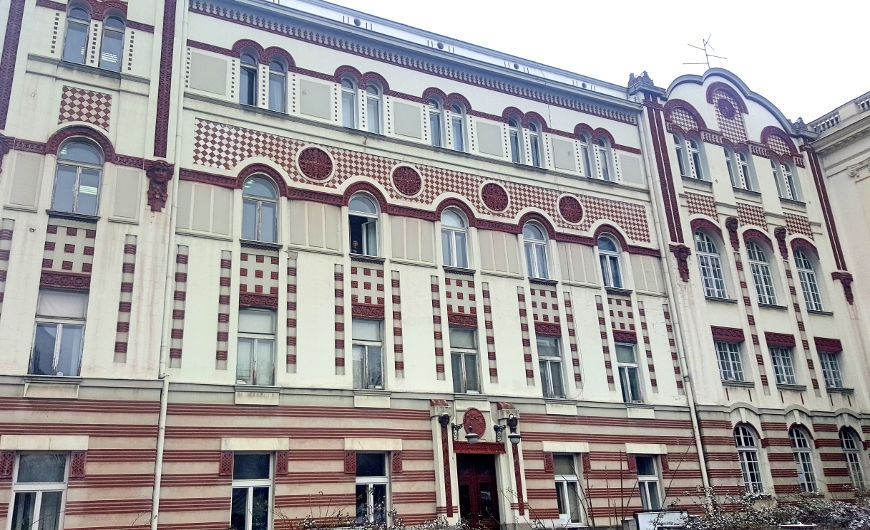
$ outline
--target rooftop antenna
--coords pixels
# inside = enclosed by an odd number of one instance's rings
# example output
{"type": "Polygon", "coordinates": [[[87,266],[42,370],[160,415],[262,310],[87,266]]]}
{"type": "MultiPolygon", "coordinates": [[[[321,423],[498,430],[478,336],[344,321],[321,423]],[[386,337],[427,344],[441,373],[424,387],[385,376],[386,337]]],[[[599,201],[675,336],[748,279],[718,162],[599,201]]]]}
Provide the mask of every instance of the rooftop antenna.
{"type": "Polygon", "coordinates": [[[702,38],[702,46],[698,46],[691,44],[687,45],[691,47],[703,51],[705,56],[705,62],[684,62],[683,65],[706,65],[707,69],[711,69],[710,58],[714,58],[726,60],[728,58],[712,54],[709,52],[715,50],[710,43],[712,34],[705,39],[702,38]]]}

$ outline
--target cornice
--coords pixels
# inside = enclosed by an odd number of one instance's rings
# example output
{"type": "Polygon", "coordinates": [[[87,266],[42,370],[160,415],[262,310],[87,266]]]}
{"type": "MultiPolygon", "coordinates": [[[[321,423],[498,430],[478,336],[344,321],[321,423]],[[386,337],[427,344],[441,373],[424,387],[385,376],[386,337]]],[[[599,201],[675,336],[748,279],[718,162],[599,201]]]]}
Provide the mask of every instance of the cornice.
{"type": "Polygon", "coordinates": [[[870,112],[865,112],[856,119],[853,119],[847,122],[842,122],[836,127],[826,130],[815,140],[811,144],[814,150],[821,155],[826,155],[833,151],[854,143],[860,140],[870,134],[870,112]]]}

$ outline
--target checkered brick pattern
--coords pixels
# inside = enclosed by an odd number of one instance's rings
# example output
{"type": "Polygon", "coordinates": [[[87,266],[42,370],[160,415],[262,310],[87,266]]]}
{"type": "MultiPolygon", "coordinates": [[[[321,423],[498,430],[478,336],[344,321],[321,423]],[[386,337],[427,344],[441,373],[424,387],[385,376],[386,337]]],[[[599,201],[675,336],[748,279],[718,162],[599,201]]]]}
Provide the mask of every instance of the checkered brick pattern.
{"type": "Polygon", "coordinates": [[[364,266],[351,265],[351,303],[384,306],[384,273],[383,266],[378,264],[372,264],[364,266]]]}
{"type": "Polygon", "coordinates": [[[784,139],[779,136],[775,134],[770,134],[767,139],[767,144],[770,149],[776,153],[782,156],[791,156],[792,151],[786,143],[784,139]]]}
{"type": "Polygon", "coordinates": [[[563,293],[568,334],[569,350],[570,348],[573,371],[576,388],[582,388],[582,377],[579,354],[579,348],[576,331],[576,324],[574,316],[571,294],[568,290],[563,293]]]}
{"type": "Polygon", "coordinates": [[[700,129],[699,125],[691,114],[683,108],[675,108],[670,114],[671,121],[685,131],[695,131],[700,129]]]}
{"type": "Polygon", "coordinates": [[[77,222],[69,220],[59,221],[54,220],[47,226],[47,231],[42,264],[43,271],[52,271],[70,273],[82,273],[90,275],[92,270],[96,232],[91,224],[77,222]]]}
{"type": "Polygon", "coordinates": [[[239,288],[239,294],[247,293],[277,297],[279,285],[279,258],[276,251],[260,251],[255,253],[245,252],[240,253],[239,288]]]}
{"type": "Polygon", "coordinates": [[[517,286],[517,291],[518,307],[520,319],[523,354],[527,386],[534,386],[535,382],[534,375],[534,363],[532,355],[531,340],[531,334],[529,329],[526,299],[523,286],[517,286]]]}
{"type": "Polygon", "coordinates": [[[232,271],[232,252],[227,250],[221,251],[220,266],[218,312],[216,355],[216,369],[221,370],[227,370],[228,365],[229,330],[230,314],[231,283],[232,271]]]}
{"type": "Polygon", "coordinates": [[[3,303],[5,292],[12,238],[14,229],[14,219],[3,218],[0,222],[0,314],[2,314],[3,303]]]}
{"type": "Polygon", "coordinates": [[[339,264],[335,264],[334,269],[334,288],[335,320],[334,324],[335,336],[335,371],[336,375],[345,375],[345,340],[346,336],[345,327],[346,323],[345,310],[344,280],[343,265],[339,264]]]}
{"type": "Polygon", "coordinates": [[[112,95],[110,94],[64,85],[62,93],[57,124],[76,121],[90,123],[105,130],[109,129],[112,101],[112,95]]]}
{"type": "Polygon", "coordinates": [[[297,319],[298,315],[297,310],[297,268],[298,254],[295,252],[289,252],[287,260],[287,272],[286,287],[287,295],[286,308],[287,312],[286,317],[286,367],[287,373],[296,373],[297,369],[297,319]]]}
{"type": "Polygon", "coordinates": [[[483,308],[487,353],[488,364],[490,379],[490,383],[498,383],[498,378],[494,332],[492,316],[492,304],[490,294],[490,290],[488,282],[482,282],[482,288],[483,308]]]}
{"type": "Polygon", "coordinates": [[[204,120],[197,120],[194,141],[194,163],[215,168],[231,169],[247,158],[258,156],[268,158],[283,167],[294,181],[304,186],[338,189],[350,178],[363,175],[377,182],[391,201],[409,203],[416,206],[431,205],[436,198],[444,194],[456,194],[462,196],[479,212],[502,219],[514,219],[522,211],[530,207],[541,208],[558,227],[572,231],[578,229],[587,231],[597,221],[604,219],[621,227],[629,237],[638,242],[650,242],[650,235],[645,206],[588,196],[578,196],[586,214],[579,227],[566,222],[558,213],[559,190],[507,182],[499,182],[509,194],[510,202],[506,210],[495,213],[486,208],[480,197],[480,188],[490,179],[475,175],[430,166],[416,166],[425,184],[421,192],[413,198],[404,197],[393,187],[392,170],[400,161],[363,153],[323,146],[319,146],[331,154],[335,162],[334,176],[324,183],[313,183],[303,177],[296,168],[295,157],[303,144],[296,140],[262,132],[204,120]]]}
{"type": "Polygon", "coordinates": [[[813,240],[813,233],[808,218],[804,216],[785,213],[785,218],[786,228],[789,235],[803,235],[813,240]]]}
{"type": "Polygon", "coordinates": [[[737,203],[737,216],[741,226],[752,225],[760,227],[765,231],[767,230],[767,223],[765,217],[763,208],[756,206],[741,203],[737,203]]]}
{"type": "Polygon", "coordinates": [[[732,117],[728,118],[722,114],[718,103],[720,99],[725,99],[730,103],[733,109],[738,109],[742,106],[736,101],[726,92],[722,90],[715,90],[712,97],[717,120],[720,130],[725,137],[735,143],[747,142],[747,135],[743,115],[739,110],[735,110],[732,117]]]}
{"type": "Polygon", "coordinates": [[[437,380],[445,380],[444,350],[443,327],[441,313],[441,301],[439,279],[437,275],[431,275],[432,314],[436,370],[437,380]]]}
{"type": "Polygon", "coordinates": [[[535,322],[560,323],[561,319],[560,320],[559,302],[557,297],[557,293],[554,289],[538,288],[532,287],[530,290],[533,319],[535,322]]]}
{"type": "MultiPolygon", "coordinates": [[[[746,276],[740,252],[734,252],[735,265],[737,269],[741,295],[745,308],[748,328],[752,343],[752,350],[755,354],[763,389],[765,395],[770,395],[770,391],[769,382],[765,371],[763,354],[762,353],[753,311],[750,300],[750,293],[748,287],[746,276]]],[[[740,206],[738,203],[738,212],[740,206]]]]}
{"type": "Polygon", "coordinates": [[[659,391],[655,369],[654,365],[648,326],[648,322],[645,309],[642,301],[637,301],[637,311],[640,322],[642,341],[644,351],[652,389],[653,393],[658,393],[659,391]]]}
{"type": "Polygon", "coordinates": [[[795,353],[799,348],[803,351],[811,381],[812,387],[817,398],[821,396],[820,386],[818,376],[816,372],[812,358],[809,343],[809,339],[806,330],[805,321],[800,302],[802,295],[798,295],[798,286],[795,285],[795,280],[790,259],[783,259],[784,263],[789,294],[794,312],[800,339],[795,348],[795,353]]]}
{"type": "Polygon", "coordinates": [[[137,247],[137,237],[133,235],[126,235],[123,250],[123,256],[120,295],[119,300],[118,317],[116,327],[116,337],[114,355],[114,363],[125,363],[127,358],[127,349],[129,338],[134,281],[135,264],[137,247]]]}
{"type": "Polygon", "coordinates": [[[609,391],[615,391],[615,384],[613,372],[613,367],[609,342],[609,335],[606,314],[604,309],[603,298],[599,295],[595,296],[599,328],[607,380],[609,391]]]}
{"type": "Polygon", "coordinates": [[[635,324],[633,303],[630,296],[612,295],[608,295],[608,310],[612,329],[616,331],[626,331],[635,332],[635,324]]]}
{"type": "Polygon", "coordinates": [[[475,287],[475,283],[472,278],[468,276],[452,274],[449,273],[445,275],[445,296],[448,314],[473,315],[476,317],[477,313],[475,287]]]}
{"type": "MultiPolygon", "coordinates": [[[[662,305],[671,357],[673,365],[673,369],[679,394],[685,395],[685,389],[679,361],[679,355],[677,349],[674,328],[669,305],[666,303],[662,305]]],[[[644,343],[647,344],[648,336],[644,335],[644,343]]]]}
{"type": "Polygon", "coordinates": [[[391,287],[393,318],[393,340],[395,376],[398,379],[404,379],[404,356],[401,305],[400,272],[394,269],[391,273],[391,287]]]}
{"type": "Polygon", "coordinates": [[[170,357],[169,364],[171,368],[177,368],[181,366],[185,316],[189,247],[182,245],[178,245],[176,250],[174,283],[170,348],[170,357]]]}
{"type": "Polygon", "coordinates": [[[685,193],[689,213],[693,215],[698,214],[707,216],[713,219],[717,219],[717,213],[714,199],[709,196],[691,193],[685,193]]]}

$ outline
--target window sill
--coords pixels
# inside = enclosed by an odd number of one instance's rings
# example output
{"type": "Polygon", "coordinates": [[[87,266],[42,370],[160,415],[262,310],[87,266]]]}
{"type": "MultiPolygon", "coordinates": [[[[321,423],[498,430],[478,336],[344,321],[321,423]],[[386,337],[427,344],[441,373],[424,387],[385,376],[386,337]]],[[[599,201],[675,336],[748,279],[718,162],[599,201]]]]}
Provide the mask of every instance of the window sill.
{"type": "Polygon", "coordinates": [[[77,376],[53,376],[29,375],[24,378],[24,390],[23,397],[30,399],[77,399],[82,380],[82,378],[77,376]]]}
{"type": "Polygon", "coordinates": [[[735,299],[727,298],[712,297],[709,296],[705,297],[708,302],[724,303],[729,304],[736,304],[739,302],[735,299]]]}
{"type": "Polygon", "coordinates": [[[241,247],[246,248],[252,248],[262,250],[271,250],[278,251],[282,249],[282,245],[275,243],[271,243],[255,241],[252,240],[240,239],[240,243],[241,247]]]}
{"type": "Polygon", "coordinates": [[[605,290],[608,294],[628,296],[632,295],[632,290],[618,287],[605,286],[605,290]]]}
{"type": "Polygon", "coordinates": [[[353,391],[355,395],[361,395],[384,396],[390,396],[392,391],[382,388],[354,388],[353,391]]]}
{"type": "Polygon", "coordinates": [[[827,393],[835,393],[839,394],[850,395],[854,394],[854,389],[845,387],[826,387],[827,393]]]}
{"type": "Polygon", "coordinates": [[[119,80],[122,78],[121,73],[110,70],[104,69],[83,64],[66,61],[60,59],[59,64],[64,67],[89,73],[119,80]]]}
{"type": "Polygon", "coordinates": [[[683,176],[681,177],[684,187],[696,191],[701,191],[709,193],[712,193],[713,189],[712,182],[704,180],[683,176]]]}
{"type": "Polygon", "coordinates": [[[785,384],[777,383],[776,386],[779,390],[784,390],[800,392],[805,392],[807,389],[806,385],[794,384],[785,384]]]}
{"type": "Polygon", "coordinates": [[[726,380],[725,380],[720,381],[723,386],[730,387],[755,388],[755,383],[751,381],[726,380]]]}
{"type": "Polygon", "coordinates": [[[83,379],[81,376],[68,376],[29,374],[24,377],[24,381],[27,383],[34,382],[60,384],[80,384],[83,379]]]}
{"type": "Polygon", "coordinates": [[[467,268],[453,266],[443,265],[444,272],[462,275],[473,276],[476,272],[476,270],[467,268]]]}
{"type": "Polygon", "coordinates": [[[371,256],[359,254],[350,254],[351,261],[367,263],[371,263],[382,264],[385,262],[385,258],[376,256],[371,256]]]}
{"type": "Polygon", "coordinates": [[[780,305],[776,304],[772,304],[760,303],[758,305],[759,308],[764,309],[780,310],[783,311],[789,309],[785,306],[780,305]]]}
{"type": "Polygon", "coordinates": [[[46,212],[50,218],[56,218],[79,221],[92,224],[96,224],[100,220],[99,216],[75,213],[73,212],[66,212],[51,210],[46,210],[46,212]]]}
{"type": "Polygon", "coordinates": [[[630,408],[653,409],[655,405],[640,401],[633,401],[631,402],[622,402],[625,406],[630,408]]]}
{"type": "Polygon", "coordinates": [[[806,202],[802,201],[780,197],[782,205],[788,208],[802,212],[806,212],[806,202]]]}
{"type": "Polygon", "coordinates": [[[739,197],[754,201],[755,202],[761,202],[762,196],[761,192],[749,189],[742,188],[732,187],[735,197],[739,197]]]}
{"type": "Polygon", "coordinates": [[[820,310],[813,310],[807,309],[807,313],[810,314],[818,315],[823,316],[832,316],[835,314],[834,313],[830,311],[820,310]]]}
{"type": "Polygon", "coordinates": [[[534,284],[552,286],[556,286],[558,283],[558,281],[553,279],[541,278],[529,277],[528,279],[530,283],[534,284]]]}

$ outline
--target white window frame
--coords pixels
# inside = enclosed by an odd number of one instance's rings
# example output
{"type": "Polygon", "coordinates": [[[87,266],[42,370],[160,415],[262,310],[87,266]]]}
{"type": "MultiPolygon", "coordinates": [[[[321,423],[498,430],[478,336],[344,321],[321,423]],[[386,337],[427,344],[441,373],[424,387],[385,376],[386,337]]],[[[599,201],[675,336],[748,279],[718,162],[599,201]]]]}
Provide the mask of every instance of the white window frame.
{"type": "Polygon", "coordinates": [[[535,167],[544,168],[543,130],[541,125],[536,121],[530,121],[527,130],[529,138],[530,153],[530,164],[535,167]]]}
{"type": "Polygon", "coordinates": [[[559,510],[559,521],[564,525],[579,525],[584,523],[584,515],[583,500],[581,496],[580,476],[577,470],[576,461],[576,455],[572,454],[561,454],[557,453],[553,454],[554,464],[554,479],[557,498],[557,507],[559,510]],[[571,474],[560,474],[558,462],[560,460],[564,462],[569,461],[570,463],[571,474]],[[572,512],[571,492],[572,486],[577,495],[576,504],[577,513],[572,512]]]}
{"type": "Polygon", "coordinates": [[[236,380],[237,384],[243,384],[261,386],[274,386],[276,374],[276,337],[277,315],[275,310],[257,308],[244,308],[239,310],[239,320],[241,324],[242,314],[249,314],[252,318],[271,319],[272,332],[243,331],[240,326],[238,333],[236,380]],[[264,374],[262,368],[258,366],[260,346],[270,346],[271,352],[271,370],[264,374]],[[241,345],[244,342],[250,343],[251,358],[247,364],[251,368],[247,373],[240,373],[242,350],[241,345]]]}
{"type": "Polygon", "coordinates": [[[734,432],[735,443],[741,470],[744,489],[748,493],[761,493],[765,490],[761,471],[758,438],[754,430],[750,427],[744,424],[740,424],[735,427],[734,432]]]}
{"type": "Polygon", "coordinates": [[[372,389],[379,390],[385,388],[384,356],[383,345],[384,321],[380,320],[359,319],[355,318],[352,321],[352,336],[353,374],[354,378],[353,389],[372,389]],[[377,324],[378,340],[353,336],[354,324],[363,325],[365,323],[372,323],[377,324]],[[372,381],[373,375],[370,364],[373,357],[377,357],[379,364],[380,382],[372,381]],[[357,372],[356,362],[360,363],[359,375],[357,372]]]}
{"type": "Polygon", "coordinates": [[[242,189],[243,191],[242,199],[243,203],[242,222],[242,239],[266,243],[277,243],[278,237],[278,229],[280,213],[279,204],[279,193],[276,185],[270,178],[257,174],[246,179],[242,189]],[[265,205],[274,205],[274,217],[272,229],[273,237],[269,238],[264,237],[263,213],[265,205]],[[250,194],[246,191],[247,183],[253,181],[261,181],[270,188],[273,193],[272,197],[255,194],[250,194]],[[254,237],[245,237],[245,228],[250,220],[245,214],[246,210],[245,205],[253,206],[255,210],[254,229],[254,237]]]}
{"type": "MultiPolygon", "coordinates": [[[[34,333],[28,370],[28,374],[75,377],[80,376],[87,317],[87,307],[89,300],[89,293],[73,291],[69,292],[51,289],[40,289],[38,296],[37,313],[35,318],[34,333]],[[80,317],[63,316],[40,314],[41,300],[52,296],[65,297],[80,297],[84,311],[80,317]],[[49,328],[54,326],[55,334],[51,373],[43,374],[37,374],[36,344],[40,326],[49,328]],[[68,359],[70,366],[75,368],[72,373],[62,373],[57,370],[61,360],[64,328],[78,328],[81,338],[78,345],[77,351],[71,351],[68,359]]],[[[51,302],[45,303],[52,306],[51,302]]]]}
{"type": "Polygon", "coordinates": [[[796,385],[796,375],[794,369],[794,365],[793,352],[791,348],[783,347],[771,347],[769,348],[775,375],[775,380],[778,385],[786,384],[787,385],[796,385]]]}
{"type": "Polygon", "coordinates": [[[99,213],[99,209],[103,180],[103,168],[105,161],[105,157],[101,148],[92,142],[83,138],[75,137],[67,140],[62,143],[56,155],[56,165],[52,193],[52,210],[70,213],[95,216],[99,213]],[[60,209],[57,203],[60,190],[58,186],[61,168],[75,168],[76,176],[71,201],[72,209],[60,209]],[[64,151],[70,146],[75,144],[86,146],[99,156],[99,164],[87,161],[77,160],[70,155],[65,155],[64,151]],[[81,195],[95,195],[93,211],[85,210],[85,207],[80,207],[80,196],[81,195]],[[97,179],[96,193],[87,192],[94,186],[83,185],[82,180],[84,172],[88,172],[97,179]]]}
{"type": "Polygon", "coordinates": [[[100,51],[99,68],[102,69],[115,72],[120,72],[122,62],[126,24],[125,20],[119,14],[112,14],[105,17],[103,24],[100,46],[100,51]],[[117,46],[117,49],[108,49],[108,43],[112,43],[117,46]],[[115,61],[109,60],[112,55],[116,57],[115,61]]]}
{"type": "Polygon", "coordinates": [[[384,102],[383,91],[380,86],[371,82],[366,87],[366,126],[368,131],[375,134],[384,134],[383,111],[384,102]]]}
{"type": "Polygon", "coordinates": [[[379,256],[379,224],[380,210],[377,201],[372,197],[365,193],[358,193],[350,198],[348,205],[348,217],[350,236],[350,253],[354,254],[368,256],[379,256]],[[360,234],[359,249],[354,249],[353,243],[353,231],[354,217],[360,218],[360,234]],[[370,208],[366,210],[355,208],[354,204],[360,200],[364,201],[370,208]]]}
{"type": "MultiPolygon", "coordinates": [[[[371,453],[367,452],[363,453],[358,452],[356,456],[363,454],[378,454],[383,458],[384,470],[384,475],[380,476],[356,476],[355,485],[359,486],[363,485],[366,486],[366,498],[365,502],[366,520],[361,522],[357,517],[357,524],[389,523],[389,513],[391,505],[390,470],[390,453],[371,453]],[[375,514],[374,487],[382,484],[385,488],[385,505],[383,508],[383,521],[376,521],[375,514]]],[[[357,514],[359,512],[358,499],[356,499],[355,506],[357,514]]]]}
{"type": "Polygon", "coordinates": [[[453,150],[466,153],[467,149],[466,129],[465,125],[466,119],[465,109],[460,104],[452,104],[450,110],[450,121],[452,141],[452,146],[453,150]]]}
{"type": "Polygon", "coordinates": [[[23,452],[15,455],[15,466],[8,517],[10,528],[13,521],[16,497],[20,494],[35,494],[35,501],[32,505],[33,509],[32,527],[37,528],[36,521],[45,522],[40,512],[43,506],[43,497],[45,493],[51,493],[60,492],[61,496],[57,521],[57,525],[47,526],[39,525],[40,530],[60,530],[63,526],[67,487],[69,475],[69,459],[68,454],[60,452],[23,452]],[[20,482],[21,458],[34,455],[55,456],[64,458],[63,482],[20,482]]]}
{"type": "Polygon", "coordinates": [[[343,77],[340,82],[342,107],[342,125],[347,128],[358,129],[359,125],[358,92],[358,85],[355,80],[348,77],[343,77]]]}
{"type": "Polygon", "coordinates": [[[579,137],[582,168],[584,176],[588,178],[598,178],[597,167],[593,165],[593,157],[591,139],[588,135],[580,135],[579,137]],[[594,166],[597,171],[592,171],[594,166]]]}
{"type": "Polygon", "coordinates": [[[767,254],[760,244],[753,241],[746,242],[746,249],[752,277],[756,292],[758,303],[765,305],[776,305],[777,301],[776,293],[772,273],[767,254]]]}
{"type": "Polygon", "coordinates": [[[857,490],[862,491],[867,488],[867,484],[863,468],[862,457],[862,443],[855,431],[847,427],[840,430],[839,435],[841,445],[852,485],[857,490]]]}
{"type": "Polygon", "coordinates": [[[89,11],[76,3],[68,9],[64,39],[64,44],[61,55],[63,61],[75,64],[85,64],[89,42],[91,17],[89,11]],[[84,37],[83,42],[83,46],[81,50],[68,51],[68,47],[73,46],[73,44],[70,40],[71,28],[80,36],[84,37]],[[80,13],[86,15],[87,18],[78,17],[80,13]]]}
{"type": "Polygon", "coordinates": [[[469,268],[468,241],[468,222],[464,215],[456,208],[447,208],[442,212],[441,219],[442,249],[442,257],[444,265],[450,267],[469,268]],[[458,217],[458,223],[451,223],[450,215],[458,217]]]}
{"type": "Polygon", "coordinates": [[[511,161],[516,164],[521,164],[525,163],[525,160],[523,148],[523,133],[520,119],[516,117],[512,117],[508,119],[508,132],[509,142],[511,161]]]}
{"type": "Polygon", "coordinates": [[[635,455],[637,470],[637,480],[643,509],[649,511],[662,510],[662,499],[660,487],[660,478],[659,474],[660,466],[658,455],[635,455]],[[640,459],[647,459],[651,462],[653,470],[653,474],[640,475],[640,470],[641,466],[640,459]],[[653,502],[651,492],[655,491],[655,502],[653,502]]]}
{"type": "Polygon", "coordinates": [[[254,488],[267,488],[269,497],[267,514],[268,528],[272,528],[274,489],[274,471],[275,461],[273,453],[244,452],[237,452],[233,454],[234,460],[234,475],[232,481],[232,490],[243,489],[247,490],[246,496],[245,523],[244,529],[233,529],[236,530],[252,530],[253,526],[253,507],[254,497],[253,492],[254,488]],[[234,476],[236,470],[235,459],[238,457],[250,456],[248,455],[267,455],[269,458],[269,478],[243,479],[239,479],[234,476]]]}
{"type": "Polygon", "coordinates": [[[841,352],[818,352],[823,378],[827,389],[836,388],[843,388],[843,380],[841,362],[841,352]]]}
{"type": "Polygon", "coordinates": [[[797,471],[797,478],[802,493],[813,493],[818,491],[818,487],[814,470],[813,454],[811,443],[812,438],[802,427],[794,426],[789,429],[789,437],[792,451],[797,471]]]}
{"type": "Polygon", "coordinates": [[[621,248],[615,239],[608,236],[600,236],[597,242],[597,248],[602,276],[602,280],[605,287],[609,287],[621,289],[625,284],[621,267],[621,248]],[[602,241],[607,241],[613,246],[613,250],[606,248],[602,249],[602,241]]]}
{"type": "Polygon", "coordinates": [[[559,337],[549,336],[537,336],[536,341],[537,345],[543,395],[546,398],[560,399],[566,397],[565,378],[563,375],[563,367],[561,341],[559,337]],[[547,354],[546,350],[554,350],[556,354],[547,354]]]}
{"type": "Polygon", "coordinates": [[[676,156],[681,177],[696,180],[705,180],[704,159],[702,144],[696,139],[685,138],[675,133],[673,137],[675,145],[676,156]]]}
{"type": "Polygon", "coordinates": [[[617,368],[623,400],[624,403],[644,403],[644,394],[643,383],[640,372],[641,369],[638,360],[636,344],[630,343],[616,343],[615,346],[617,362],[617,368]],[[619,353],[620,349],[631,352],[633,361],[619,360],[619,353]],[[636,396],[632,386],[636,387],[637,394],[636,396]]]}
{"type": "Polygon", "coordinates": [[[540,224],[533,222],[524,224],[522,236],[528,276],[534,278],[549,279],[548,249],[549,241],[546,230],[540,224]]]}
{"type": "Polygon", "coordinates": [[[243,105],[253,106],[257,106],[258,102],[258,87],[259,62],[256,55],[249,51],[243,51],[239,58],[239,103],[243,105]],[[251,85],[252,91],[249,98],[246,100],[243,98],[244,94],[243,89],[246,77],[252,78],[253,82],[251,85]],[[249,59],[254,64],[251,64],[245,61],[249,59]]]}
{"type": "Polygon", "coordinates": [[[804,300],[808,311],[823,311],[823,305],[816,274],[811,259],[801,250],[794,250],[794,259],[804,300]]]}
{"type": "Polygon", "coordinates": [[[612,154],[612,149],[608,141],[604,138],[599,138],[594,141],[593,148],[596,165],[596,177],[607,182],[615,182],[616,178],[612,154]]]}
{"type": "Polygon", "coordinates": [[[720,375],[720,379],[724,382],[740,382],[744,381],[744,374],[742,364],[742,358],[740,344],[735,342],[716,341],[714,343],[717,355],[717,361],[720,375]]]}
{"type": "Polygon", "coordinates": [[[781,162],[771,157],[770,161],[773,174],[779,194],[780,198],[790,200],[801,202],[802,198],[799,184],[796,179],[794,167],[788,163],[781,162]]]}
{"type": "Polygon", "coordinates": [[[694,235],[697,256],[705,297],[725,299],[728,297],[721,260],[716,244],[710,236],[702,231],[696,231],[694,235]]]}
{"type": "Polygon", "coordinates": [[[269,89],[268,106],[270,110],[283,113],[287,113],[287,67],[280,61],[276,60],[272,60],[269,65],[269,89]],[[273,92],[280,92],[277,96],[273,92]],[[276,90],[279,86],[281,90],[276,90]]]}
{"type": "Polygon", "coordinates": [[[430,142],[432,146],[439,147],[443,147],[445,142],[445,124],[443,103],[437,98],[432,97],[427,101],[427,112],[429,123],[430,142]]]}
{"type": "Polygon", "coordinates": [[[480,358],[478,350],[479,346],[477,330],[472,328],[458,327],[449,327],[450,340],[451,362],[454,393],[471,394],[477,394],[481,392],[481,372],[479,364],[480,358]],[[470,333],[473,347],[464,347],[458,345],[459,341],[454,339],[458,333],[470,333]],[[469,381],[469,366],[473,367],[477,384],[477,388],[471,388],[469,381]],[[457,357],[459,360],[458,364],[456,361],[457,357]]]}
{"type": "Polygon", "coordinates": [[[733,189],[738,189],[752,191],[754,189],[752,168],[750,159],[745,152],[732,149],[731,147],[725,146],[724,151],[726,160],[726,164],[733,189]]]}

